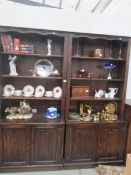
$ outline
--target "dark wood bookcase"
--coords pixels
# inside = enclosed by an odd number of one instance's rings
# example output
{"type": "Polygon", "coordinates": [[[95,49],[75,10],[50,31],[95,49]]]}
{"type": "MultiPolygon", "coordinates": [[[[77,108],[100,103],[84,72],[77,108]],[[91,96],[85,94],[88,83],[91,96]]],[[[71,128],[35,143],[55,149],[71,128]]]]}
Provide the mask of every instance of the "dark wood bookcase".
{"type": "Polygon", "coordinates": [[[0,56],[0,72],[1,92],[0,105],[1,109],[0,130],[0,167],[1,171],[5,171],[8,169],[16,169],[40,168],[53,169],[75,167],[85,167],[94,166],[100,163],[124,163],[124,161],[126,150],[127,123],[124,118],[125,97],[129,62],[130,38],[126,37],[84,34],[60,32],[56,31],[49,31],[34,29],[7,27],[0,27],[0,33],[9,35],[13,38],[19,38],[22,44],[34,45],[35,53],[23,53],[5,52],[2,48],[2,42],[0,45],[1,49],[0,56]],[[117,103],[118,109],[117,108],[118,121],[90,121],[88,122],[75,120],[71,120],[69,117],[70,112],[74,112],[79,113],[81,103],[93,106],[94,111],[92,112],[96,113],[102,110],[106,104],[112,102],[117,103]],[[43,85],[46,90],[51,90],[58,85],[62,88],[62,98],[44,97],[15,97],[17,96],[6,97],[2,96],[3,88],[6,84],[12,84],[17,89],[22,89],[26,85],[32,85],[34,88],[39,85],[43,85]],[[6,120],[5,107],[18,106],[21,100],[25,100],[29,102],[32,108],[37,108],[37,114],[32,119],[26,120],[6,120]],[[51,61],[56,69],[60,71],[60,76],[56,77],[55,76],[41,77],[37,76],[33,78],[31,70],[34,69],[35,62],[41,59],[47,59],[51,61]],[[118,92],[114,99],[104,98],[95,98],[94,96],[95,90],[102,89],[106,92],[109,87],[118,87],[118,92]],[[84,96],[76,97],[72,96],[72,86],[89,86],[89,96],[83,97],[84,96]],[[9,55],[13,56],[16,55],[17,59],[16,63],[19,76],[9,76],[9,55]],[[50,105],[58,108],[60,115],[57,119],[48,119],[43,116],[46,110],[50,105]],[[108,71],[103,68],[103,65],[109,63],[116,64],[116,67],[111,71],[112,79],[107,79],[108,71]],[[90,72],[90,77],[81,77],[75,76],[81,68],[90,72]],[[48,38],[52,40],[52,54],[47,56],[47,40],[48,38]],[[93,57],[93,51],[99,48],[102,52],[102,57],[93,57]]]}

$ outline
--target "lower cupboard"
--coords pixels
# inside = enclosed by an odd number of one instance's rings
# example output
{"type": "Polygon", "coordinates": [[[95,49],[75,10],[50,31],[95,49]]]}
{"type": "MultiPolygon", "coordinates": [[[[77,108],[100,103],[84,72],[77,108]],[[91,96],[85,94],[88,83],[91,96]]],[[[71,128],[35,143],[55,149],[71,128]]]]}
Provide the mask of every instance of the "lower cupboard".
{"type": "Polygon", "coordinates": [[[109,163],[107,164],[114,163],[124,163],[125,150],[126,146],[127,125],[128,124],[124,122],[118,123],[120,122],[112,123],[73,123],[69,122],[66,126],[66,130],[65,159],[65,165],[70,165],[68,164],[75,165],[84,165],[104,163],[109,163]]]}
{"type": "Polygon", "coordinates": [[[63,121],[63,123],[55,124],[48,124],[50,123],[42,124],[0,124],[0,170],[4,167],[5,169],[9,167],[22,167],[33,167],[46,167],[49,171],[52,166],[59,167],[68,168],[76,166],[83,167],[83,165],[87,167],[89,165],[94,166],[100,163],[104,163],[108,164],[113,163],[124,163],[125,150],[126,146],[127,126],[127,122],[105,123],[88,123],[67,121],[65,125],[63,121]]]}
{"type": "Polygon", "coordinates": [[[38,165],[61,164],[62,166],[63,158],[64,128],[64,124],[57,125],[41,124],[34,124],[30,125],[26,124],[8,124],[2,125],[1,123],[0,132],[0,159],[1,167],[4,166],[13,166],[38,165]]]}

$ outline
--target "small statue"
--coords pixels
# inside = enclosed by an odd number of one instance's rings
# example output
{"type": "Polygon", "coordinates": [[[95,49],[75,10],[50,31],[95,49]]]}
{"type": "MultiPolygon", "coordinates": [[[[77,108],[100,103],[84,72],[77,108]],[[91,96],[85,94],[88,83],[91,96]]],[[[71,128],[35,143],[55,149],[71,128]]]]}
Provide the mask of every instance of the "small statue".
{"type": "Polygon", "coordinates": [[[14,56],[13,57],[9,55],[8,61],[9,60],[10,60],[9,64],[10,68],[10,71],[9,75],[15,76],[19,75],[18,74],[16,70],[16,66],[15,61],[17,58],[18,57],[14,56]]]}
{"type": "Polygon", "coordinates": [[[26,115],[31,113],[31,108],[29,104],[24,101],[21,101],[20,103],[20,107],[16,110],[21,114],[26,115]]]}
{"type": "Polygon", "coordinates": [[[47,45],[48,51],[47,55],[51,55],[51,48],[52,50],[51,45],[52,40],[51,39],[47,39],[47,45]]]}
{"type": "Polygon", "coordinates": [[[88,116],[91,116],[93,109],[93,107],[91,106],[85,105],[85,106],[87,109],[88,116]]]}
{"type": "Polygon", "coordinates": [[[8,107],[5,109],[5,113],[9,113],[6,117],[6,119],[12,120],[13,119],[31,119],[33,115],[32,112],[32,110],[29,104],[24,101],[22,101],[21,100],[20,105],[19,107],[8,107]]]}
{"type": "Polygon", "coordinates": [[[15,115],[17,112],[17,107],[9,107],[11,108],[7,107],[5,110],[5,113],[9,113],[9,115],[15,115]]]}

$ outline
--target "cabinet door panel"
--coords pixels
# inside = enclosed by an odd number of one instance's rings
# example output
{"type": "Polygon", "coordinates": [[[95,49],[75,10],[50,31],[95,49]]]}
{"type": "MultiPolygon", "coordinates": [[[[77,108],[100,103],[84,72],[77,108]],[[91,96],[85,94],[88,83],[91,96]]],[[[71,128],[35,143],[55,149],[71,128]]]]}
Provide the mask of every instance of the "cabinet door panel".
{"type": "Polygon", "coordinates": [[[127,130],[126,124],[118,124],[114,126],[100,126],[99,128],[98,145],[98,149],[97,149],[99,160],[122,160],[124,155],[124,151],[126,140],[126,128],[127,130]]]}
{"type": "Polygon", "coordinates": [[[60,162],[62,161],[63,151],[63,142],[64,128],[62,127],[53,127],[45,128],[44,126],[40,125],[41,126],[37,125],[33,127],[32,142],[32,149],[31,160],[33,164],[43,164],[56,162],[60,162]]]}
{"type": "Polygon", "coordinates": [[[16,165],[25,164],[29,163],[29,144],[29,128],[23,125],[21,126],[22,125],[8,126],[8,125],[3,127],[3,155],[4,153],[3,163],[9,165],[16,165]]]}
{"type": "Polygon", "coordinates": [[[2,163],[3,155],[3,151],[2,144],[3,146],[2,133],[2,126],[0,124],[0,165],[2,163]]]}
{"type": "Polygon", "coordinates": [[[68,161],[91,161],[95,159],[96,150],[97,134],[96,130],[96,126],[91,125],[84,127],[77,125],[73,126],[67,126],[66,137],[66,143],[65,160],[68,161]]]}

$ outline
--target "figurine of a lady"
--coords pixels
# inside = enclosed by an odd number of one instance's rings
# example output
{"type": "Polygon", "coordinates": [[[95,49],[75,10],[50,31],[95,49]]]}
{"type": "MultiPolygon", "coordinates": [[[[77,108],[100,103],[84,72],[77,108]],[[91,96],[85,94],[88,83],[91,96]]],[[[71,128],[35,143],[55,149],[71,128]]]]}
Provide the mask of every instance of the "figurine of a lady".
{"type": "Polygon", "coordinates": [[[9,75],[15,76],[19,75],[18,74],[16,70],[16,66],[15,62],[17,58],[16,56],[10,56],[10,54],[8,60],[10,60],[9,64],[10,68],[10,72],[9,75]]]}
{"type": "Polygon", "coordinates": [[[52,40],[51,39],[47,39],[47,47],[48,51],[47,55],[51,55],[51,48],[52,50],[51,45],[52,40]]]}

